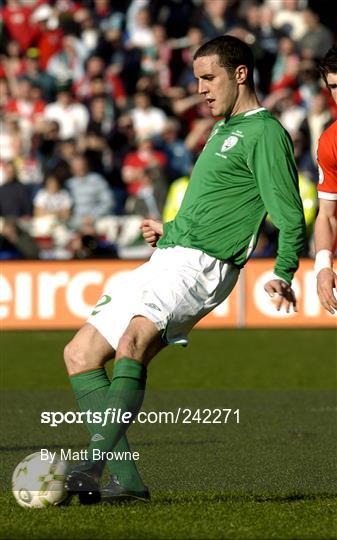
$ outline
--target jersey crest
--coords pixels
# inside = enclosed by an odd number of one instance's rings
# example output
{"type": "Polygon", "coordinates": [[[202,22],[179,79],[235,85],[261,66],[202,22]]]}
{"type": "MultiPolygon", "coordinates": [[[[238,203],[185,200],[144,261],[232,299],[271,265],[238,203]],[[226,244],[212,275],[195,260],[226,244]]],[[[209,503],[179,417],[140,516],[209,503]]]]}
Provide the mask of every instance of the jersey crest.
{"type": "Polygon", "coordinates": [[[221,148],[221,152],[225,152],[228,151],[236,145],[239,140],[238,136],[232,135],[225,139],[221,148]]]}

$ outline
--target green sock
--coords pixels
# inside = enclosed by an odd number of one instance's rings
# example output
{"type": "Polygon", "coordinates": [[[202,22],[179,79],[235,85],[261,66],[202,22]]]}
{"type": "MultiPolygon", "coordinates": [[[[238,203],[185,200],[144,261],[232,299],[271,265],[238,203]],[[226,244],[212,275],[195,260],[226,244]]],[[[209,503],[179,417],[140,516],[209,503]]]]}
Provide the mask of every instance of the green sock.
{"type": "MultiPolygon", "coordinates": [[[[70,376],[70,381],[79,407],[82,412],[89,411],[102,411],[104,402],[107,392],[110,387],[110,381],[107,375],[105,368],[99,368],[75,375],[70,376]]],[[[117,475],[121,484],[129,489],[139,490],[140,491],[144,489],[144,484],[140,476],[135,463],[132,459],[122,460],[117,460],[113,459],[108,461],[108,467],[111,475],[117,475]]],[[[117,452],[130,452],[130,449],[127,438],[124,434],[121,438],[114,449],[117,452]]],[[[87,428],[92,437],[96,432],[97,424],[85,422],[87,428]]]]}
{"type": "Polygon", "coordinates": [[[102,408],[103,417],[103,421],[102,425],[97,425],[94,435],[92,436],[88,451],[89,460],[93,462],[101,473],[102,472],[106,458],[102,453],[114,450],[118,441],[123,437],[132,421],[138,413],[143,402],[146,380],[146,367],[132,359],[124,358],[115,363],[111,384],[106,394],[102,408]],[[108,416],[106,424],[104,426],[105,414],[107,411],[111,414],[115,414],[115,421],[111,424],[111,416],[108,416]]]}

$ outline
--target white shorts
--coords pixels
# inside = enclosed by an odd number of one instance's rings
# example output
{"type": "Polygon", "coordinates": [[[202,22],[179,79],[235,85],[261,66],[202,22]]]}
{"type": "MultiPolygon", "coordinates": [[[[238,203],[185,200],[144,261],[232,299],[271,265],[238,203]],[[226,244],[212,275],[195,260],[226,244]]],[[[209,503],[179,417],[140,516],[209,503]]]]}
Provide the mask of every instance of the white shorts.
{"type": "Polygon", "coordinates": [[[116,350],[119,340],[134,316],[143,316],[151,320],[162,334],[165,343],[186,345],[188,342],[187,335],[196,323],[203,317],[226,299],[235,285],[239,274],[239,269],[230,263],[219,260],[206,254],[200,250],[176,246],[156,250],[149,261],[132,271],[119,274],[111,281],[109,287],[100,298],[87,322],[94,326],[116,350]]]}

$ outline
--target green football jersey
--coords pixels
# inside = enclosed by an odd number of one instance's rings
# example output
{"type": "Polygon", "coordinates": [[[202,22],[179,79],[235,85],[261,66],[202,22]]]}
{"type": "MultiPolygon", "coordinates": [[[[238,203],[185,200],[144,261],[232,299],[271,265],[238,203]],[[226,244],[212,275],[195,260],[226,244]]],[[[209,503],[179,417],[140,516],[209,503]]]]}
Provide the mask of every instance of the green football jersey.
{"type": "Polygon", "coordinates": [[[280,123],[265,109],[261,107],[217,122],[214,126],[206,144],[196,163],[180,209],[174,220],[164,224],[164,234],[157,244],[159,248],[163,248],[176,245],[198,249],[218,259],[230,261],[241,268],[250,256],[256,244],[261,226],[268,212],[279,232],[278,251],[275,267],[275,273],[290,283],[294,273],[298,266],[298,258],[303,248],[305,236],[305,226],[302,203],[299,195],[298,180],[291,139],[280,123]]]}

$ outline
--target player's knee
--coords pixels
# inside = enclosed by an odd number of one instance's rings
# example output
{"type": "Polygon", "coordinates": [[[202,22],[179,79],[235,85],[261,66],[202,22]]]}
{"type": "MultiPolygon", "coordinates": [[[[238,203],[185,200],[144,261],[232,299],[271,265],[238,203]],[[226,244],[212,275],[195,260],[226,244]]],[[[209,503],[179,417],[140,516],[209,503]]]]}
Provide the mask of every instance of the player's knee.
{"type": "Polygon", "coordinates": [[[74,374],[88,369],[88,355],[83,348],[78,346],[72,341],[65,346],[64,353],[64,360],[69,374],[74,374]]]}
{"type": "Polygon", "coordinates": [[[131,336],[127,333],[123,334],[119,341],[116,353],[116,359],[125,357],[130,358],[137,360],[141,359],[142,351],[139,350],[138,341],[136,336],[131,336]]]}

